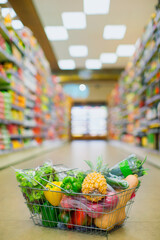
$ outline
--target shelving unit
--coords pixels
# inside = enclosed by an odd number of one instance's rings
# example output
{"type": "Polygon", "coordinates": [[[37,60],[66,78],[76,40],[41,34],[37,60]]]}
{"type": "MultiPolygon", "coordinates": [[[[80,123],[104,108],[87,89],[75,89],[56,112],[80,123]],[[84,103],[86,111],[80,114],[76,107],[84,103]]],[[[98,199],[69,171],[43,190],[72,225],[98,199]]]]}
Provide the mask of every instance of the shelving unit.
{"type": "Polygon", "coordinates": [[[119,80],[119,83],[113,91],[110,98],[109,105],[109,113],[108,130],[110,139],[119,140],[158,151],[160,151],[160,10],[157,10],[146,28],[144,33],[140,40],[134,55],[126,67],[119,80]]]}
{"type": "MultiPolygon", "coordinates": [[[[37,41],[31,32],[26,27],[17,33],[11,26],[5,26],[1,20],[0,25],[0,155],[11,153],[11,152],[21,150],[41,144],[46,140],[53,140],[63,135],[63,131],[66,131],[68,125],[66,125],[65,106],[61,103],[57,104],[56,109],[54,107],[55,95],[60,93],[56,91],[56,86],[60,86],[53,79],[48,61],[46,59],[42,50],[37,41]],[[61,120],[59,123],[59,118],[55,118],[56,111],[63,111],[63,116],[61,116],[61,120]],[[54,126],[61,129],[61,133],[60,135],[54,126]]],[[[65,100],[65,95],[61,89],[59,101],[65,100]]]]}

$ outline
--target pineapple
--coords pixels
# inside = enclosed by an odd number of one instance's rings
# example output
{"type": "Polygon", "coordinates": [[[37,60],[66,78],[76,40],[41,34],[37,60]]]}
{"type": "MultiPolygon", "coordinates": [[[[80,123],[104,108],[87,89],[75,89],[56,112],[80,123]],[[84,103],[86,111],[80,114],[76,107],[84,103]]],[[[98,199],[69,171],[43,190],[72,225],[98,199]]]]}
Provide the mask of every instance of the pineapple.
{"type": "Polygon", "coordinates": [[[90,169],[89,173],[85,178],[82,185],[82,193],[85,194],[93,194],[91,195],[85,195],[86,199],[87,199],[93,202],[97,202],[101,200],[104,197],[102,196],[96,196],[99,194],[105,195],[107,192],[107,183],[105,177],[100,173],[107,172],[108,169],[106,165],[104,166],[102,166],[103,161],[101,157],[98,157],[96,167],[95,169],[94,165],[89,161],[84,161],[89,165],[90,169]]]}

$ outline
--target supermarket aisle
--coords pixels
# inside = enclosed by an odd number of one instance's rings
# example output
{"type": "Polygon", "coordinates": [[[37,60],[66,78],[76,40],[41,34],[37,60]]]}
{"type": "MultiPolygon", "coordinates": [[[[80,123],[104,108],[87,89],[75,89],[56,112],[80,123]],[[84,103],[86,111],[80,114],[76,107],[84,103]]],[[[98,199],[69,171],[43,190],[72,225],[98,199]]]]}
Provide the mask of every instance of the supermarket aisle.
{"type": "MultiPolygon", "coordinates": [[[[29,220],[29,214],[28,210],[24,204],[24,201],[22,196],[15,178],[14,171],[10,168],[0,171],[0,184],[1,188],[0,205],[0,240],[6,240],[10,239],[15,240],[22,240],[20,239],[29,240],[39,240],[44,239],[49,240],[54,238],[56,240],[66,239],[68,240],[72,238],[77,239],[105,239],[105,237],[96,235],[96,236],[79,233],[63,231],[34,226],[31,220],[29,220]]],[[[160,186],[160,177],[159,170],[145,163],[145,167],[150,169],[148,176],[144,177],[141,188],[137,194],[136,201],[131,211],[130,217],[124,227],[112,232],[109,236],[109,240],[119,239],[120,240],[142,240],[146,239],[153,240],[159,240],[160,234],[160,212],[159,210],[160,194],[158,190],[160,186]]],[[[104,160],[108,162],[110,166],[127,156],[127,153],[114,147],[103,141],[74,141],[73,143],[67,144],[60,148],[58,148],[49,153],[42,156],[17,165],[16,168],[30,168],[39,165],[46,160],[52,159],[54,163],[63,163],[71,167],[85,168],[83,160],[87,159],[96,161],[95,160],[98,155],[103,155],[104,160]]]]}

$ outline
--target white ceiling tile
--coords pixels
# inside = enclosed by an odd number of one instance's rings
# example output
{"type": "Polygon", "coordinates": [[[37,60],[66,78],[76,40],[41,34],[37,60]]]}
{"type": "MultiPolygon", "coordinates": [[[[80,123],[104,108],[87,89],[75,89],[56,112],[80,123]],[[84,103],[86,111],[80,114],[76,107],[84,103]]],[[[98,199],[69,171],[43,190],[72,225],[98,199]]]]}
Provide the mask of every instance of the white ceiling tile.
{"type": "MultiPolygon", "coordinates": [[[[157,0],[136,0],[132,1],[124,0],[111,0],[109,13],[105,15],[86,15],[87,24],[87,28],[80,30],[68,30],[69,37],[67,41],[55,42],[50,42],[57,59],[70,59],[71,57],[69,54],[68,47],[71,45],[84,45],[88,46],[88,57],[79,59],[73,58],[76,64],[76,68],[85,68],[85,59],[98,59],[101,53],[106,52],[115,52],[119,44],[135,44],[136,40],[142,35],[144,27],[148,22],[151,14],[155,11],[154,8],[157,3],[157,0]],[[104,26],[113,24],[117,25],[122,24],[126,25],[127,28],[124,39],[118,40],[103,40],[103,34],[104,26]]],[[[57,26],[61,26],[63,25],[61,16],[62,12],[72,12],[74,11],[79,12],[83,11],[83,0],[71,0],[67,1],[61,0],[33,0],[37,11],[42,22],[43,26],[50,25],[57,26]]],[[[119,58],[115,64],[103,64],[103,68],[115,68],[124,67],[127,63],[129,58],[119,58]]]]}

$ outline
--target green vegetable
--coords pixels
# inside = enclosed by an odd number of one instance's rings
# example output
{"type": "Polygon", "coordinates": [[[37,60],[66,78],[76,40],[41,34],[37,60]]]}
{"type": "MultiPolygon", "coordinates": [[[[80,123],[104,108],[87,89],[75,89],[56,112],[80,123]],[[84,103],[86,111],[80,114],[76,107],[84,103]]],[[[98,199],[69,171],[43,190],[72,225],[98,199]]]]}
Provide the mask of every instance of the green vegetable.
{"type": "Polygon", "coordinates": [[[43,202],[43,206],[41,206],[42,222],[43,226],[50,227],[56,227],[57,225],[58,219],[59,209],[55,208],[51,205],[49,203],[45,202],[44,204],[43,202]]]}
{"type": "Polygon", "coordinates": [[[83,179],[78,180],[80,179],[70,176],[68,176],[64,178],[61,185],[61,188],[65,189],[68,193],[70,195],[72,195],[72,193],[78,193],[80,192],[82,187],[82,183],[81,180],[83,179]]]}
{"type": "Polygon", "coordinates": [[[44,195],[43,186],[46,186],[47,183],[46,180],[49,181],[56,180],[58,179],[55,171],[51,163],[44,163],[42,166],[35,169],[26,170],[22,170],[16,169],[16,176],[17,180],[20,184],[23,195],[27,201],[28,204],[27,205],[32,212],[35,213],[40,213],[40,206],[38,205],[42,204],[45,199],[44,195]],[[38,189],[39,190],[31,189],[34,188],[38,189]]]}
{"type": "Polygon", "coordinates": [[[122,180],[118,177],[114,176],[116,177],[106,177],[106,179],[107,183],[113,187],[114,188],[127,189],[129,186],[128,182],[124,180],[122,180]]]}
{"type": "Polygon", "coordinates": [[[76,176],[77,180],[78,179],[82,184],[84,180],[87,175],[86,173],[82,172],[78,172],[76,176]]]}
{"type": "Polygon", "coordinates": [[[74,177],[78,179],[82,182],[83,182],[84,178],[88,175],[84,172],[75,170],[71,170],[67,172],[67,175],[70,176],[74,177]]]}
{"type": "Polygon", "coordinates": [[[146,160],[146,158],[145,157],[144,161],[139,160],[135,154],[133,154],[131,155],[117,164],[111,168],[109,169],[111,174],[113,174],[117,176],[126,177],[129,175],[133,174],[137,174],[139,177],[144,175],[148,173],[146,171],[142,166],[146,160]]]}
{"type": "Polygon", "coordinates": [[[109,164],[104,164],[103,166],[103,161],[102,156],[99,156],[96,160],[96,164],[94,165],[91,161],[85,160],[85,162],[89,167],[90,168],[88,172],[87,170],[87,173],[96,172],[100,173],[99,172],[103,175],[108,173],[109,172],[108,165],[109,164]]]}

